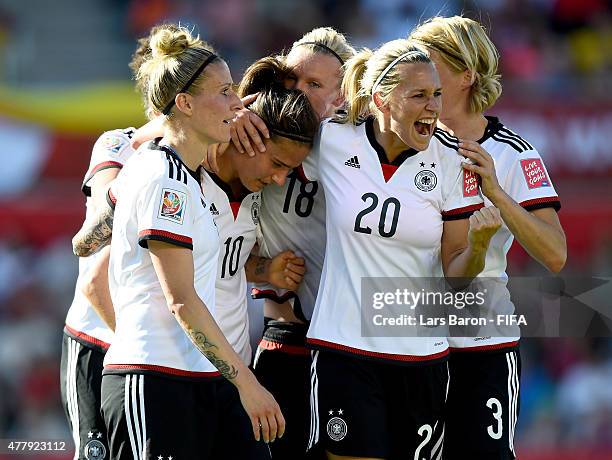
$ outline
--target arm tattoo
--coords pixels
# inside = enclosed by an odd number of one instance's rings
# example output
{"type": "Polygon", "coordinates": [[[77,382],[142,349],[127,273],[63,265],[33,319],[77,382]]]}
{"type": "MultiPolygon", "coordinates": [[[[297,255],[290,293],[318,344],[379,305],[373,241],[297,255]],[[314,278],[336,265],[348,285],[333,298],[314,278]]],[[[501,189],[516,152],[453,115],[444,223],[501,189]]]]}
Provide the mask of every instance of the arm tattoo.
{"type": "Polygon", "coordinates": [[[266,266],[267,259],[263,257],[259,257],[256,263],[255,270],[255,275],[259,276],[263,276],[265,274],[266,266]]]}
{"type": "Polygon", "coordinates": [[[187,330],[188,334],[192,341],[200,351],[201,353],[205,355],[208,360],[218,369],[222,376],[231,381],[237,377],[238,371],[234,366],[229,364],[224,360],[218,357],[213,350],[218,348],[217,346],[210,342],[204,333],[188,328],[187,330]]]}
{"type": "Polygon", "coordinates": [[[94,219],[85,222],[83,226],[75,236],[72,241],[73,249],[74,254],[80,257],[87,257],[110,242],[112,233],[114,209],[108,208],[101,213],[96,215],[94,219]]]}

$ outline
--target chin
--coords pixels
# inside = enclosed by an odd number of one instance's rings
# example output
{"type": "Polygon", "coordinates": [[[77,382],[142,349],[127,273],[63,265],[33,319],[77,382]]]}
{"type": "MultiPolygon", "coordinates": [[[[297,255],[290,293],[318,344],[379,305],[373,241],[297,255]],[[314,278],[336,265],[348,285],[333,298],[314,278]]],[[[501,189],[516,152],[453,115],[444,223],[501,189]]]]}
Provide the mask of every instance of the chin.
{"type": "Polygon", "coordinates": [[[431,136],[426,139],[427,140],[421,139],[415,139],[414,141],[413,148],[418,151],[422,151],[427,149],[428,148],[431,141],[431,136]]]}

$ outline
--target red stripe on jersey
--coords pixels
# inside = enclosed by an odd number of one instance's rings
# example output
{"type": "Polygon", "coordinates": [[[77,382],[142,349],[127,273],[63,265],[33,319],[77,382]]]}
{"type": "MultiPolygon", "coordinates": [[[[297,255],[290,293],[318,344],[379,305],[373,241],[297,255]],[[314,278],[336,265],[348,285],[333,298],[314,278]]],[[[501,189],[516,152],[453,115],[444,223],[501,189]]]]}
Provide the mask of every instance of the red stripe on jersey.
{"type": "Polygon", "coordinates": [[[259,348],[271,351],[276,351],[283,352],[288,354],[297,355],[307,355],[311,352],[305,347],[296,345],[292,345],[270,341],[265,339],[262,339],[259,344],[259,348]]]}
{"type": "Polygon", "coordinates": [[[108,190],[108,196],[112,203],[115,204],[116,204],[117,200],[116,196],[115,196],[110,188],[108,190]]]}
{"type": "Polygon", "coordinates": [[[559,197],[557,196],[554,196],[550,197],[545,197],[528,200],[524,201],[520,203],[520,206],[525,207],[526,207],[538,204],[551,203],[551,204],[560,203],[559,197]]]}
{"type": "Polygon", "coordinates": [[[156,230],[151,229],[147,230],[139,231],[138,237],[141,238],[152,235],[165,237],[166,238],[182,242],[183,243],[192,244],[192,239],[188,237],[170,232],[161,230],[156,230]]]}
{"type": "Polygon", "coordinates": [[[470,347],[451,347],[450,350],[452,353],[459,352],[473,352],[493,350],[499,350],[509,348],[513,348],[519,345],[519,341],[515,341],[511,342],[502,343],[498,344],[470,347]]]}
{"type": "Polygon", "coordinates": [[[307,343],[317,346],[344,351],[355,354],[365,356],[389,360],[405,362],[413,362],[428,361],[438,359],[448,355],[450,351],[447,349],[438,353],[427,355],[407,355],[383,353],[369,351],[317,339],[307,338],[307,343]]]}
{"type": "Polygon", "coordinates": [[[87,334],[76,330],[65,324],[65,330],[68,334],[80,339],[91,344],[102,348],[106,351],[110,346],[110,344],[96,338],[87,334]]]}
{"type": "Polygon", "coordinates": [[[298,179],[302,182],[307,183],[312,182],[306,176],[302,165],[299,165],[298,167],[293,170],[297,173],[298,179]]]}
{"type": "Polygon", "coordinates": [[[104,169],[117,168],[121,169],[123,166],[123,164],[119,162],[113,161],[108,161],[100,163],[93,168],[91,173],[89,176],[89,178],[93,177],[96,173],[104,169]]]}
{"type": "Polygon", "coordinates": [[[203,372],[187,371],[163,366],[142,364],[111,364],[104,366],[105,369],[118,370],[144,370],[153,371],[176,376],[191,377],[202,377],[206,378],[213,377],[217,377],[221,376],[220,371],[203,372]]]}
{"type": "Polygon", "coordinates": [[[237,202],[231,201],[233,202],[230,202],[231,209],[233,214],[234,220],[236,220],[238,215],[241,204],[241,202],[237,202]]]}
{"type": "Polygon", "coordinates": [[[484,207],[484,203],[480,203],[478,204],[472,205],[447,211],[442,211],[442,216],[449,216],[471,212],[478,210],[484,207]]]}
{"type": "Polygon", "coordinates": [[[388,182],[396,171],[397,171],[398,167],[399,166],[387,164],[381,164],[383,175],[386,183],[387,182],[388,182]]]}
{"type": "Polygon", "coordinates": [[[284,303],[293,298],[297,298],[297,294],[293,291],[289,291],[282,295],[280,295],[275,291],[270,289],[268,290],[260,290],[256,288],[251,288],[251,297],[254,299],[268,299],[280,304],[284,303]]]}

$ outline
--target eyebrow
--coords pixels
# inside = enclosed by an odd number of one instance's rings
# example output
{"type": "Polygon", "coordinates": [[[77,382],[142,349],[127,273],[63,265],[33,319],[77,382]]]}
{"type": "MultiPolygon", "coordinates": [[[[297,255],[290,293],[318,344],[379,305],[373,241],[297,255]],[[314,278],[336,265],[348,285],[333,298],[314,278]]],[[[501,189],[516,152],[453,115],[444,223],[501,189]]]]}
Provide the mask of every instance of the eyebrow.
{"type": "Polygon", "coordinates": [[[277,157],[276,156],[272,157],[274,161],[275,161],[285,167],[289,169],[293,169],[294,167],[289,165],[285,163],[277,157]]]}

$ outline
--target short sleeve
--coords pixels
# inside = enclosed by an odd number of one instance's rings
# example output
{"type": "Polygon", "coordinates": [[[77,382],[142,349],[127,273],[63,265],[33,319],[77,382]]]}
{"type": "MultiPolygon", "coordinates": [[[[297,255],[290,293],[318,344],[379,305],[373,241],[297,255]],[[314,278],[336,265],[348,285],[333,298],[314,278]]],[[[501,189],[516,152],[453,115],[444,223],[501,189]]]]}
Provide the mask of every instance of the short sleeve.
{"type": "MultiPolygon", "coordinates": [[[[188,186],[179,181],[163,178],[159,178],[150,182],[140,190],[135,204],[138,232],[138,242],[141,247],[148,248],[148,241],[153,240],[164,242],[193,250],[194,218],[196,201],[192,195],[188,186]]],[[[117,198],[121,201],[121,189],[117,198]]],[[[195,197],[198,205],[200,197],[195,197]]]]}
{"type": "Polygon", "coordinates": [[[561,207],[559,198],[542,159],[537,151],[533,150],[527,150],[527,151],[517,154],[509,169],[505,184],[504,189],[513,199],[528,211],[547,207],[551,207],[558,211],[561,207]]]}
{"type": "Polygon", "coordinates": [[[134,130],[132,127],[125,130],[116,130],[103,133],[97,140],[92,150],[92,154],[89,167],[86,173],[82,186],[82,190],[87,196],[91,196],[91,190],[89,184],[94,175],[103,170],[113,168],[122,168],[128,158],[132,155],[134,151],[131,145],[131,136],[134,130]]]}
{"type": "Polygon", "coordinates": [[[442,221],[458,220],[468,218],[477,210],[484,206],[483,199],[478,186],[478,176],[474,173],[461,168],[458,174],[449,175],[446,190],[450,191],[445,195],[442,210],[442,221]]]}

